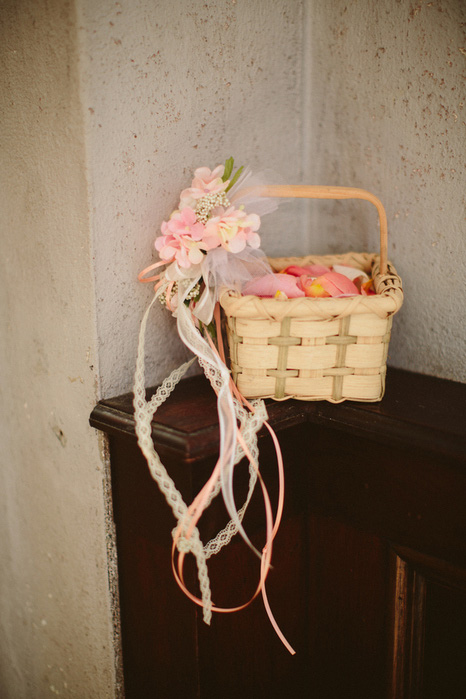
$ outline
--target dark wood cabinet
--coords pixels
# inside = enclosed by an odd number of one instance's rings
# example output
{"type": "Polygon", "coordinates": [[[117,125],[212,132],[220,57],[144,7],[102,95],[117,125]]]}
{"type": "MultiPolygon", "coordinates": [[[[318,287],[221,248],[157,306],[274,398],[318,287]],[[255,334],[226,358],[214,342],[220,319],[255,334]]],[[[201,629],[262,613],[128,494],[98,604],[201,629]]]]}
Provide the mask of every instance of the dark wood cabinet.
{"type": "MultiPolygon", "coordinates": [[[[297,652],[291,657],[272,630],[259,597],[241,613],[214,616],[210,628],[203,623],[199,608],[184,598],[171,573],[171,532],[176,522],[151,476],[135,439],[130,395],[100,402],[91,415],[91,424],[109,434],[114,514],[117,534],[125,687],[127,699],[274,697],[315,697],[319,699],[464,699],[466,695],[466,436],[466,386],[390,368],[386,396],[379,404],[268,402],[269,420],[279,436],[285,458],[286,496],[284,517],[277,537],[266,591],[278,622],[297,652]]],[[[212,470],[219,446],[215,397],[203,376],[185,380],[157,413],[152,430],[159,454],[186,500],[194,497],[212,470]]],[[[217,604],[237,604],[249,598],[257,583],[260,563],[237,536],[219,555],[208,560],[213,598],[217,604]]],[[[275,455],[267,433],[260,434],[260,467],[273,499],[277,489],[275,455]]],[[[200,526],[205,541],[228,521],[220,498],[205,514],[200,526]]],[[[257,496],[246,515],[246,528],[258,546],[264,540],[262,506],[257,496]]],[[[238,494],[246,487],[247,467],[238,466],[238,494]]],[[[195,590],[195,569],[187,566],[187,578],[195,590]]]]}

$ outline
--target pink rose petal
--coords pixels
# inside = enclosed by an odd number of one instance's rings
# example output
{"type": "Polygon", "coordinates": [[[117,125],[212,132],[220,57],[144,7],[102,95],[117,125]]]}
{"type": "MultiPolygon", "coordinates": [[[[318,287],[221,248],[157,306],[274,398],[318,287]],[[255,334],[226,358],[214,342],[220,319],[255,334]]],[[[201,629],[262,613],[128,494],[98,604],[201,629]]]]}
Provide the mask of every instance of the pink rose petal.
{"type": "Polygon", "coordinates": [[[288,274],[293,275],[299,277],[303,275],[308,275],[312,277],[316,277],[326,273],[330,271],[331,268],[320,265],[312,265],[306,266],[290,265],[281,272],[283,274],[288,274]]]}
{"type": "Polygon", "coordinates": [[[316,265],[312,265],[306,266],[306,273],[314,277],[317,277],[326,274],[331,271],[329,267],[323,266],[324,265],[314,264],[316,265]]]}
{"type": "Polygon", "coordinates": [[[337,273],[341,274],[347,277],[352,281],[356,279],[361,277],[364,282],[368,281],[369,277],[364,271],[350,266],[344,265],[333,265],[333,271],[337,273]]]}
{"type": "Polygon", "coordinates": [[[304,292],[297,287],[297,278],[291,275],[278,273],[276,274],[269,274],[247,283],[243,288],[242,295],[254,295],[262,297],[274,297],[278,291],[285,293],[288,298],[295,298],[305,296],[304,292]]]}
{"type": "Polygon", "coordinates": [[[330,295],[329,293],[321,282],[323,276],[315,278],[309,275],[302,275],[299,279],[298,286],[303,289],[307,297],[327,297],[330,295]]]}
{"type": "Polygon", "coordinates": [[[336,297],[358,295],[359,291],[355,284],[347,277],[336,272],[329,272],[321,276],[319,280],[322,286],[331,296],[336,297]]]}

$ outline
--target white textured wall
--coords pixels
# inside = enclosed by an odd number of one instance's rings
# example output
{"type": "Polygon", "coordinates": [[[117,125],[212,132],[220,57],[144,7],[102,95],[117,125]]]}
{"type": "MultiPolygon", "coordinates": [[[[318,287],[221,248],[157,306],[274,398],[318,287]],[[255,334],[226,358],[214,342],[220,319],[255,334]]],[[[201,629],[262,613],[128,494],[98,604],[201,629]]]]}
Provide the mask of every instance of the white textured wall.
{"type": "MultiPolygon", "coordinates": [[[[458,320],[465,298],[463,266],[464,254],[465,69],[464,4],[458,0],[357,2],[313,0],[221,0],[215,4],[192,0],[123,2],[80,0],[82,13],[89,167],[92,189],[99,351],[104,396],[131,389],[138,323],[152,291],[135,282],[137,272],[155,258],[151,245],[161,221],[169,214],[195,166],[214,163],[231,154],[258,169],[273,168],[287,181],[351,185],[369,188],[381,197],[389,217],[390,256],[403,277],[407,300],[396,320],[390,354],[391,364],[462,381],[466,380],[464,354],[465,328],[458,320]]],[[[272,254],[321,250],[376,249],[376,222],[368,204],[313,204],[309,206],[311,229],[303,227],[302,206],[296,204],[293,226],[283,214],[263,223],[265,249],[272,254]]],[[[148,383],[158,382],[186,356],[167,311],[155,309],[149,333],[148,383]]]]}
{"type": "MultiPolygon", "coordinates": [[[[151,296],[151,287],[137,283],[137,273],[158,258],[152,246],[160,225],[177,204],[180,191],[189,185],[194,169],[204,164],[212,167],[233,154],[238,164],[249,164],[255,169],[272,168],[291,181],[301,178],[302,158],[302,2],[285,0],[218,0],[214,3],[197,0],[121,0],[80,0],[82,15],[89,169],[92,192],[92,226],[94,231],[99,350],[103,395],[117,394],[131,388],[140,319],[151,296]]],[[[160,381],[188,355],[177,337],[173,319],[166,311],[156,307],[148,336],[148,384],[160,381]]],[[[302,226],[279,237],[276,223],[267,237],[267,248],[272,254],[298,248],[303,233],[302,226]]]]}
{"type": "Polygon", "coordinates": [[[113,639],[107,565],[103,470],[97,434],[88,425],[88,417],[96,399],[95,319],[82,122],[77,69],[76,26],[72,5],[60,0],[13,0],[1,4],[0,70],[2,123],[0,180],[1,278],[0,319],[0,696],[4,699],[31,699],[56,696],[103,699],[115,698],[113,639]]]}
{"type": "MultiPolygon", "coordinates": [[[[465,196],[466,170],[466,3],[461,0],[381,0],[377,3],[370,0],[309,0],[308,47],[311,58],[311,76],[307,86],[312,178],[312,183],[347,184],[373,190],[385,203],[389,224],[389,255],[401,275],[406,296],[404,306],[395,319],[389,361],[395,366],[464,382],[466,378],[466,274],[465,196]]],[[[368,204],[340,203],[316,208],[311,245],[323,249],[376,249],[375,223],[368,204]]]]}

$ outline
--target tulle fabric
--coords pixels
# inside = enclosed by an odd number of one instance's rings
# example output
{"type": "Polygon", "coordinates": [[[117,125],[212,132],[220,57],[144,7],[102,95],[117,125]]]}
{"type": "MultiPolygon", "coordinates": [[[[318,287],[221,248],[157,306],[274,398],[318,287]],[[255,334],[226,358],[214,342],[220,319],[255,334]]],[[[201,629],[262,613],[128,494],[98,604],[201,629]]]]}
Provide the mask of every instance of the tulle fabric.
{"type": "Polygon", "coordinates": [[[264,186],[274,184],[284,184],[284,181],[277,174],[270,170],[266,170],[258,173],[253,173],[250,168],[246,168],[238,179],[234,186],[228,191],[227,195],[231,203],[237,208],[243,206],[248,213],[255,213],[261,217],[277,210],[278,206],[289,200],[284,198],[260,197],[249,192],[250,188],[264,186]]]}
{"type": "MultiPolygon", "coordinates": [[[[247,283],[271,273],[272,270],[263,251],[246,246],[241,252],[232,253],[221,247],[209,250],[200,264],[185,268],[180,267],[176,261],[165,268],[164,276],[167,281],[178,282],[204,280],[205,286],[201,297],[193,311],[195,316],[207,326],[212,320],[214,308],[219,296],[220,288],[227,287],[240,292],[247,283]]],[[[247,212],[263,216],[276,210],[287,199],[261,197],[248,193],[250,188],[278,182],[278,176],[269,171],[255,174],[247,167],[227,195],[231,203],[237,208],[244,207],[247,212]]]]}
{"type": "MultiPolygon", "coordinates": [[[[196,524],[202,512],[220,489],[231,521],[228,526],[230,538],[236,531],[261,560],[260,582],[254,597],[261,591],[266,609],[275,630],[290,653],[295,653],[278,627],[269,606],[265,589],[265,580],[270,569],[273,540],[278,529],[283,507],[284,480],[282,460],[277,438],[265,420],[267,414],[262,400],[252,408],[250,419],[255,421],[256,427],[248,439],[244,442],[244,410],[233,390],[230,373],[219,353],[208,336],[203,337],[198,327],[198,320],[207,325],[211,323],[221,289],[227,287],[240,292],[247,283],[273,272],[263,251],[246,245],[243,250],[233,253],[221,247],[209,250],[200,263],[183,269],[175,260],[168,264],[163,273],[147,278],[146,274],[164,263],[156,263],[139,274],[140,281],[157,281],[155,299],[164,293],[167,306],[176,318],[179,337],[197,358],[217,395],[217,405],[220,439],[219,457],[215,471],[211,478],[190,508],[179,502],[174,487],[159,460],[150,437],[152,419],[156,406],[149,410],[144,398],[144,336],[147,312],[142,322],[134,393],[138,440],[151,468],[151,472],[174,509],[179,524],[175,532],[174,545],[180,552],[178,567],[173,567],[176,579],[187,595],[203,607],[204,620],[209,624],[212,611],[235,611],[212,608],[212,604],[206,562],[207,549],[202,546],[196,524]],[[250,490],[258,477],[262,489],[266,514],[266,543],[262,552],[253,545],[241,522],[249,500],[239,510],[235,500],[233,483],[234,469],[243,454],[249,458],[251,472],[250,490]],[[278,511],[274,522],[270,500],[256,463],[257,439],[256,433],[263,423],[271,433],[276,447],[280,476],[280,493],[278,511]],[[184,554],[190,550],[196,557],[202,599],[198,599],[189,592],[184,584],[182,569],[184,554]],[[204,286],[199,301],[189,306],[185,303],[197,284],[202,282],[204,286]]],[[[261,216],[275,211],[284,200],[251,195],[250,188],[277,182],[277,178],[267,173],[255,175],[247,168],[227,195],[233,206],[261,216]]]]}
{"type": "Polygon", "coordinates": [[[201,264],[202,276],[205,283],[205,288],[199,301],[195,306],[193,310],[194,315],[206,325],[211,322],[215,305],[219,297],[221,287],[227,287],[241,292],[243,286],[255,279],[271,273],[272,270],[262,250],[245,247],[243,251],[236,253],[229,252],[223,248],[217,248],[210,251],[201,264]]]}

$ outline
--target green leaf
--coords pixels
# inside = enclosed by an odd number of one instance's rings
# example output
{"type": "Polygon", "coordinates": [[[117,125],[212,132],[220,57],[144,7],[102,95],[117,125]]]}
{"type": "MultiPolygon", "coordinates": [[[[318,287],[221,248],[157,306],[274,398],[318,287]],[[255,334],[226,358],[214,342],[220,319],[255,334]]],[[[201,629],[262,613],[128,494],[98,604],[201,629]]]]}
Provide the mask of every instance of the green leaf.
{"type": "Polygon", "coordinates": [[[209,334],[216,343],[217,339],[216,326],[214,321],[212,321],[207,325],[199,321],[200,331],[202,335],[209,334]]]}
{"type": "Polygon", "coordinates": [[[233,178],[230,182],[228,186],[225,191],[226,192],[228,192],[237,181],[244,168],[244,166],[241,166],[236,172],[233,178]]]}
{"type": "Polygon", "coordinates": [[[230,157],[230,158],[226,160],[224,173],[222,179],[224,182],[228,180],[229,179],[232,172],[233,171],[234,161],[233,157],[230,157]]]}

